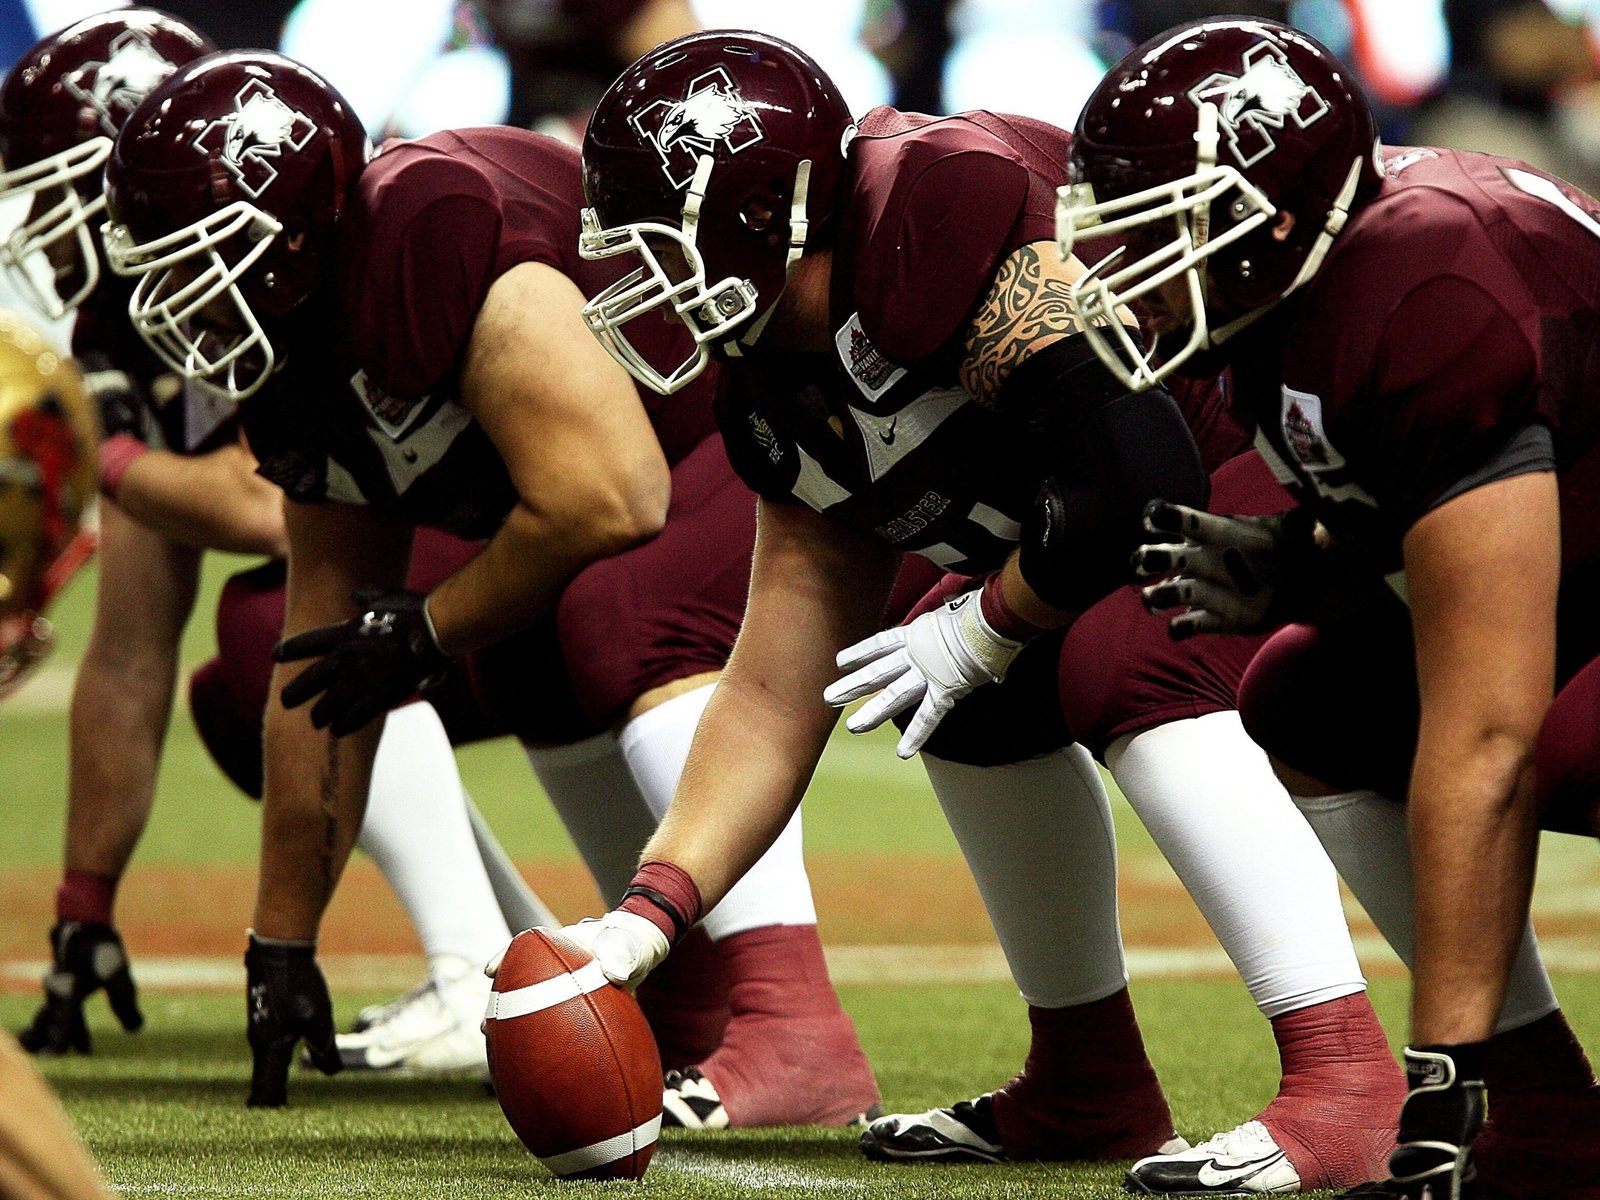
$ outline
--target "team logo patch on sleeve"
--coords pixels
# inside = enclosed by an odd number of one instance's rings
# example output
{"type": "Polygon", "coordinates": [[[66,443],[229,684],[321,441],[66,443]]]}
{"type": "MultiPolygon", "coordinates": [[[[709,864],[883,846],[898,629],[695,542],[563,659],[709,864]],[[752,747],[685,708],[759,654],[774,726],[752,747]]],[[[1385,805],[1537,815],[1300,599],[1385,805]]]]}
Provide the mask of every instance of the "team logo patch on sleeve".
{"type": "Polygon", "coordinates": [[[235,97],[236,110],[211,122],[195,140],[194,146],[200,153],[217,158],[236,178],[241,188],[253,198],[258,198],[279,174],[274,161],[288,151],[300,151],[310,140],[318,127],[310,118],[289,106],[265,83],[252,78],[235,97]]]}
{"type": "Polygon", "coordinates": [[[1187,94],[1197,108],[1208,102],[1217,108],[1229,149],[1242,167],[1254,164],[1277,148],[1272,131],[1283,129],[1290,120],[1300,129],[1310,126],[1330,111],[1330,104],[1296,72],[1281,49],[1268,42],[1260,42],[1245,52],[1240,75],[1217,72],[1199,83],[1187,94]]]}
{"type": "Polygon", "coordinates": [[[717,67],[691,80],[682,99],[658,99],[628,119],[635,130],[657,150],[664,173],[676,189],[688,186],[700,156],[715,153],[719,144],[732,155],[760,142],[765,136],[755,108],[745,100],[723,67],[717,67]]]}

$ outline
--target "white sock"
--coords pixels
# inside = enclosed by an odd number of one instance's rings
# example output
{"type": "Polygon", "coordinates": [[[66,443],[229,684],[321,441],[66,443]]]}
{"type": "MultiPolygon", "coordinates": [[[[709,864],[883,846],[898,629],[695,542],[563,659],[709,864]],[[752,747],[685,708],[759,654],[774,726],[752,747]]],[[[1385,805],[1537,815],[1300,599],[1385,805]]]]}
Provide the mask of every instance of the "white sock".
{"type": "Polygon", "coordinates": [[[1326,853],[1272,771],[1267,757],[1244,731],[1237,712],[1225,711],[1168,723],[1117,739],[1107,751],[1107,765],[1114,779],[1199,908],[1238,971],[1259,1008],[1269,1018],[1362,991],[1366,988],[1342,908],[1336,873],[1326,853]]]}
{"type": "MultiPolygon", "coordinates": [[[[800,815],[797,811],[777,840],[701,922],[713,941],[750,929],[774,925],[816,924],[816,914],[802,855],[800,815]]],[[[665,701],[628,722],[619,735],[622,752],[643,797],[658,821],[665,814],[682,772],[692,738],[714,685],[706,685],[665,701]]]]}
{"type": "Polygon", "coordinates": [[[1108,799],[1100,775],[1087,751],[1076,745],[1040,757],[1002,766],[978,767],[920,755],[930,782],[967,861],[1020,993],[1031,1006],[1055,1008],[1101,1000],[1125,987],[1127,980],[1118,916],[1115,837],[1108,799]]]}
{"type": "Polygon", "coordinates": [[[536,927],[556,928],[563,923],[531,888],[516,867],[470,796],[464,792],[465,808],[486,874],[508,928],[516,932],[536,927]]]}
{"type": "Polygon", "coordinates": [[[418,701],[390,712],[377,750],[366,811],[356,842],[374,860],[407,912],[431,967],[438,959],[457,958],[481,965],[507,945],[511,935],[488,879],[468,816],[454,753],[438,715],[430,704],[418,701]]]}
{"type": "MultiPolygon", "coordinates": [[[[1409,968],[1413,962],[1414,932],[1414,898],[1411,857],[1405,806],[1368,789],[1320,797],[1293,798],[1317,834],[1350,889],[1395,952],[1409,968]]],[[[1526,1025],[1556,1010],[1559,1006],[1539,954],[1531,919],[1511,966],[1505,998],[1495,1032],[1504,1032],[1526,1025]]]]}
{"type": "Polygon", "coordinates": [[[657,825],[639,790],[615,736],[608,732],[569,745],[554,747],[524,746],[530,764],[597,885],[606,906],[616,906],[637,870],[640,852],[657,825]]]}

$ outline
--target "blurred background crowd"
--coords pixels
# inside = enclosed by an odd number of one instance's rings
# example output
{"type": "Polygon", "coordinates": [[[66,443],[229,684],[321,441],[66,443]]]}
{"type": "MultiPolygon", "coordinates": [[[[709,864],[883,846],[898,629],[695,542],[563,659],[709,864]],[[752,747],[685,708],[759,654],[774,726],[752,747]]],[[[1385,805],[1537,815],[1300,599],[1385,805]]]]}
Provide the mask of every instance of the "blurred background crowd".
{"type": "MultiPolygon", "coordinates": [[[[172,0],[163,7],[195,24],[224,47],[275,47],[323,71],[355,103],[372,132],[416,136],[444,127],[475,123],[539,124],[582,113],[614,74],[647,46],[650,33],[689,19],[706,26],[756,27],[796,42],[824,64],[860,111],[882,102],[929,113],[983,107],[1022,112],[1069,127],[1101,71],[1133,45],[1176,23],[1219,11],[1269,16],[1300,26],[1358,67],[1371,97],[1382,108],[1390,142],[1438,140],[1462,130],[1477,139],[1520,139],[1581,183],[1600,177],[1600,3],[1595,0],[1130,0],[647,0],[254,0],[172,0]]],[[[0,0],[0,69],[38,37],[106,5],[103,0],[0,0]]]]}
{"type": "MultiPolygon", "coordinates": [[[[1600,185],[1600,0],[1154,0],[639,0],[201,0],[171,0],[162,6],[193,23],[223,47],[275,47],[323,72],[352,101],[374,136],[414,136],[461,125],[511,123],[578,140],[588,107],[620,69],[647,48],[694,25],[756,27],[798,43],[827,68],[858,113],[882,102],[929,113],[981,107],[1028,114],[1068,127],[1105,67],[1134,45],[1179,22],[1220,11],[1274,17],[1311,32],[1357,69],[1381,116],[1387,142],[1453,145],[1520,156],[1595,191],[1600,185]]],[[[36,38],[106,6],[105,0],[0,0],[0,68],[6,68],[36,38]]]]}

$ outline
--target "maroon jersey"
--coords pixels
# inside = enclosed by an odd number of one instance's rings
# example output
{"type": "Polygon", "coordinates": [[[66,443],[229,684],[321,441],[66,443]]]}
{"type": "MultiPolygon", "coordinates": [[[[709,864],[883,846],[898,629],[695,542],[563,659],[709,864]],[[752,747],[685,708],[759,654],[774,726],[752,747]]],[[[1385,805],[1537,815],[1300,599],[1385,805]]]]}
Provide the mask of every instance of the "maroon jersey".
{"type": "Polygon", "coordinates": [[[1421,514],[1464,489],[1550,460],[1526,449],[1525,434],[1549,427],[1561,486],[1563,589],[1600,572],[1600,523],[1594,519],[1600,474],[1600,224],[1594,199],[1515,160],[1463,152],[1410,147],[1387,152],[1387,177],[1376,197],[1353,217],[1313,281],[1233,354],[1235,378],[1272,456],[1337,535],[1372,546],[1389,566],[1398,566],[1400,539],[1421,514]]]}
{"type": "MultiPolygon", "coordinates": [[[[828,355],[782,353],[761,348],[726,368],[717,411],[731,460],[746,482],[768,499],[800,501],[834,520],[874,534],[896,549],[919,553],[948,570],[969,574],[998,567],[1016,543],[1023,517],[1057,461],[1048,439],[1029,432],[1020,419],[974,402],[957,379],[962,337],[1006,256],[1028,243],[1054,242],[1055,189],[1065,179],[1069,134],[1033,119],[978,111],[938,119],[881,108],[868,113],[850,144],[846,190],[832,262],[830,312],[834,351],[828,355]]],[[[1221,458],[1240,449],[1236,430],[1221,458]]]]}
{"type": "MultiPolygon", "coordinates": [[[[407,520],[476,538],[491,535],[515,500],[515,491],[494,446],[459,401],[459,376],[477,314],[497,278],[520,263],[541,262],[569,276],[584,294],[593,294],[618,277],[619,264],[585,262],[577,254],[581,190],[577,150],[540,135],[506,127],[454,131],[389,144],[362,173],[356,196],[340,223],[336,283],[310,302],[287,342],[288,364],[243,406],[246,432],[266,475],[298,501],[328,500],[371,505],[407,520]]],[[[678,462],[713,429],[710,376],[672,397],[641,396],[669,464],[678,462]]],[[[666,340],[687,339],[682,328],[655,321],[649,335],[666,340]]]]}

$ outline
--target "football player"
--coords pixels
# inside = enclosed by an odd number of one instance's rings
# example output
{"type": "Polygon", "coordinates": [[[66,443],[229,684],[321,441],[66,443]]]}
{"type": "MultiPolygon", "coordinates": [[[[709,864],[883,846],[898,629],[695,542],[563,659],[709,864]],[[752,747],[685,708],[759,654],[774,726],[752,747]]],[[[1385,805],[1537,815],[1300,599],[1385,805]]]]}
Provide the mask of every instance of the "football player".
{"type": "Polygon", "coordinates": [[[1600,205],[1567,183],[1515,160],[1432,147],[1379,147],[1369,105],[1325,46],[1275,23],[1223,20],[1179,27],[1133,52],[1110,72],[1081,115],[1059,219],[1063,249],[1114,234],[1131,250],[1073,286],[1072,302],[1103,362],[1130,389],[1227,361],[1259,443],[1302,507],[1263,520],[1208,516],[1176,504],[1154,507],[1144,571],[1178,573],[1147,592],[1178,635],[1298,620],[1267,642],[1242,685],[1246,722],[1310,794],[1334,857],[1368,905],[1397,904],[1358,879],[1409,834],[1416,903],[1396,913],[1413,976],[1407,1095],[1385,1194],[1456,1196],[1477,1176],[1487,1195],[1600,1195],[1600,1087],[1559,1012],[1508,1020],[1508,977],[1526,937],[1539,825],[1594,834],[1593,624],[1583,612],[1600,554],[1591,513],[1596,476],[1594,331],[1600,292],[1600,205]],[[1131,301],[1159,332],[1153,354],[1102,322],[1131,301]],[[1383,795],[1407,799],[1403,815],[1383,795]]]}
{"type": "MultiPolygon", "coordinates": [[[[1382,1164],[1401,1080],[1365,996],[1327,860],[1238,724],[1233,694],[1250,646],[1220,642],[1175,656],[1122,581],[1145,499],[1177,485],[1203,503],[1209,484],[1193,437],[1169,396],[1133,393],[1106,376],[1063,305],[1080,265],[1057,260],[1051,220],[1055,187],[1066,173],[1067,134],[1034,121],[980,111],[942,120],[880,108],[855,125],[821,70],[793,47],[751,32],[718,31],[669,43],[628,69],[598,106],[585,139],[585,256],[630,259],[639,269],[587,305],[589,326],[638,379],[670,396],[717,359],[724,366],[718,416],[731,459],[762,497],[751,595],[739,643],[708,710],[677,797],[624,906],[573,934],[595,942],[615,979],[638,979],[787,822],[834,722],[833,705],[883,689],[847,723],[857,731],[913,707],[900,753],[918,751],[969,860],[1031,1012],[1034,1046],[1019,1078],[977,1101],[875,1123],[862,1140],[869,1155],[901,1161],[1141,1157],[1184,1148],[1144,1052],[1125,986],[1107,800],[1079,740],[1104,755],[1274,1020],[1286,1072],[1281,1094],[1256,1120],[1224,1135],[1203,1169],[1158,1158],[1136,1177],[1143,1191],[1285,1191],[1361,1182],[1382,1164]],[[888,583],[906,551],[977,579],[899,628],[851,645],[877,623],[888,583]],[[693,353],[667,361],[641,343],[662,312],[694,332],[693,353]],[[836,660],[856,674],[831,687],[836,660]]],[[[1196,389],[1189,406],[1215,466],[1244,447],[1216,389],[1196,389]]],[[[1283,499],[1257,462],[1243,461],[1218,478],[1219,493],[1267,511],[1283,499]]]]}
{"type": "MultiPolygon", "coordinates": [[[[171,71],[213,49],[194,29],[154,9],[128,8],[86,18],[42,40],[19,59],[0,87],[0,196],[27,206],[25,218],[0,247],[0,266],[43,314],[53,318],[75,310],[72,341],[99,405],[107,437],[100,447],[99,565],[95,626],[73,685],[65,872],[58,892],[44,1005],[20,1040],[32,1052],[63,1053],[91,1048],[83,1002],[103,987],[122,1026],[136,1030],[143,1021],[114,914],[118,886],[148,819],[174,691],[180,635],[193,607],[203,550],[213,549],[281,556],[285,549],[281,493],[254,473],[255,461],[241,441],[232,406],[187,389],[134,336],[126,317],[128,285],[102,272],[96,227],[103,218],[101,171],[117,129],[143,96],[171,71]]],[[[387,1036],[371,1055],[412,1066],[483,1066],[481,959],[502,945],[508,926],[486,880],[466,812],[439,802],[460,791],[450,746],[427,704],[397,713],[382,780],[361,837],[414,918],[436,986],[419,999],[444,1003],[421,1052],[403,1056],[387,1036]]],[[[225,767],[244,750],[259,760],[260,712],[228,738],[213,736],[223,707],[213,701],[228,673],[210,671],[195,687],[197,723],[225,767]]],[[[225,631],[235,623],[244,583],[228,586],[217,616],[225,631]]],[[[405,1007],[415,1035],[419,1002],[405,1007]]],[[[347,1056],[366,1066],[365,1046],[347,1056]]]]}
{"type": "MultiPolygon", "coordinates": [[[[581,192],[576,149],[515,129],[474,129],[391,143],[370,162],[363,129],[343,99],[321,77],[277,54],[239,52],[202,59],[170,77],[125,125],[107,167],[107,253],[117,272],[139,278],[130,309],[137,329],[175,371],[235,404],[263,474],[283,488],[290,546],[287,612],[267,720],[262,872],[248,954],[254,1105],[281,1105],[293,1045],[328,1028],[327,995],[314,955],[316,931],[359,824],[382,713],[471,651],[477,685],[517,711],[522,738],[594,757],[593,740],[614,738],[633,780],[655,811],[665,810],[702,709],[731,643],[747,586],[754,508],[716,439],[707,385],[648,403],[587,334],[579,317],[583,294],[614,282],[616,271],[581,263],[576,252],[581,192]],[[415,527],[436,526],[485,543],[481,552],[425,594],[404,587],[415,527]]],[[[716,1078],[721,1104],[668,1109],[681,1124],[851,1123],[878,1104],[876,1083],[825,972],[795,822],[746,887],[707,918],[727,979],[731,1015],[706,1077],[716,1078]]],[[[576,840],[608,836],[621,814],[602,808],[576,840]]],[[[662,324],[663,343],[683,336],[662,324]]]]}
{"type": "MultiPolygon", "coordinates": [[[[79,524],[95,491],[95,447],[99,436],[93,401],[76,366],[59,355],[16,314],[0,310],[0,698],[16,688],[49,647],[52,632],[42,612],[67,578],[85,562],[94,540],[79,524]]],[[[8,1098],[0,1117],[0,1186],[9,1193],[58,1200],[110,1200],[111,1194],[44,1080],[8,1034],[0,1034],[0,1092],[8,1098]]]]}

